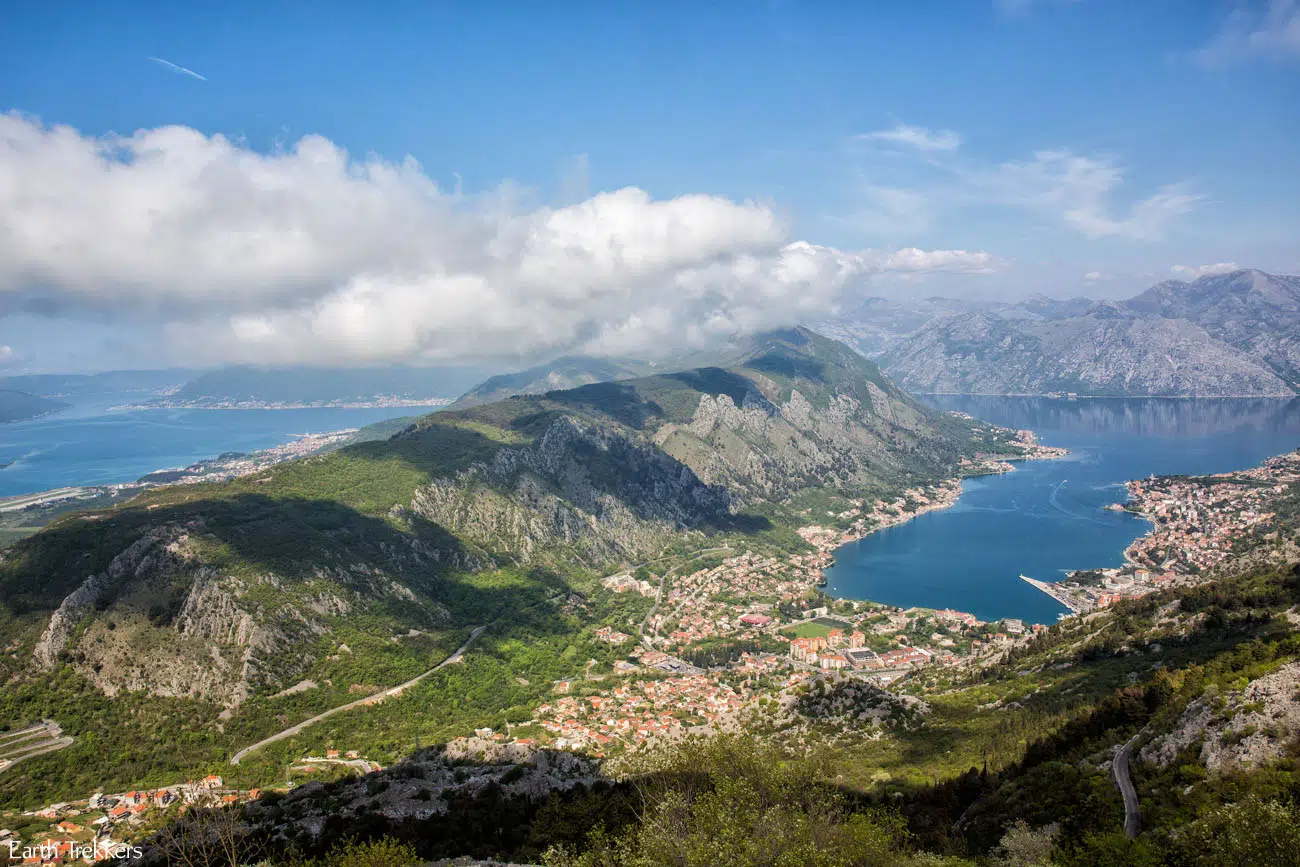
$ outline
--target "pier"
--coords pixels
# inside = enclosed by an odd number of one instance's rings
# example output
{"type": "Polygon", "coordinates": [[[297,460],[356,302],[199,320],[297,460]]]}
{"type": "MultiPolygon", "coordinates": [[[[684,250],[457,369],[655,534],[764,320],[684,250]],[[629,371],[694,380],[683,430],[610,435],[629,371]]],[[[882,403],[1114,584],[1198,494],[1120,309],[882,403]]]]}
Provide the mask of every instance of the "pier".
{"type": "Polygon", "coordinates": [[[1076,614],[1083,613],[1085,609],[1081,608],[1070,596],[1067,592],[1055,584],[1039,581],[1022,574],[1020,578],[1032,586],[1050,596],[1076,614]]]}

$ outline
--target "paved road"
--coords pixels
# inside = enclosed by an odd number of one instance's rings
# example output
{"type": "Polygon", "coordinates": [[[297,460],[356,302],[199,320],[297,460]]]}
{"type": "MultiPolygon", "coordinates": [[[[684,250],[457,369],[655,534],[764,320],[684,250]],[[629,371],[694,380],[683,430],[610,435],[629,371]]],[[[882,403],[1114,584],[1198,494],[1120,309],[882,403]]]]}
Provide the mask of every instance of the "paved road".
{"type": "Polygon", "coordinates": [[[465,652],[487,628],[485,624],[474,629],[465,643],[452,654],[437,665],[405,683],[373,694],[341,706],[333,708],[262,740],[237,752],[230,760],[230,765],[238,765],[246,755],[272,743],[297,735],[306,728],[331,716],[361,706],[377,703],[388,697],[400,696],[403,692],[445,666],[459,662],[465,652]]]}
{"type": "Polygon", "coordinates": [[[1125,810],[1124,832],[1127,839],[1134,839],[1140,832],[1141,820],[1138,797],[1130,776],[1129,763],[1131,752],[1142,732],[1140,732],[1121,747],[1112,764],[1112,773],[1123,799],[1125,810]]]}
{"type": "Polygon", "coordinates": [[[646,614],[638,628],[638,635],[646,646],[650,647],[649,639],[645,638],[644,631],[649,620],[656,612],[660,606],[667,579],[679,569],[691,562],[702,558],[712,553],[734,550],[731,546],[721,546],[700,551],[665,572],[660,580],[655,602],[651,609],[646,614]]]}
{"type": "Polygon", "coordinates": [[[40,724],[24,729],[0,735],[0,773],[23,760],[65,748],[74,743],[74,739],[63,735],[60,727],[54,721],[46,720],[40,724]]]}

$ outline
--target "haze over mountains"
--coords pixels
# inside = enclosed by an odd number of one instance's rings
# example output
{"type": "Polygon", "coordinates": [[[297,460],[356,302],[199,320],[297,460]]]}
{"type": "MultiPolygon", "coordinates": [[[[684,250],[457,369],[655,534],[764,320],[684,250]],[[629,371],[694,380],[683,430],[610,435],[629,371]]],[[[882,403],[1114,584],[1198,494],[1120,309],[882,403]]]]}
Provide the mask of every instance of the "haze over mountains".
{"type": "Polygon", "coordinates": [[[0,389],[0,423],[19,421],[40,416],[62,408],[67,405],[61,402],[15,390],[0,389]]]}
{"type": "MultiPolygon", "coordinates": [[[[911,300],[864,298],[835,319],[814,326],[873,359],[905,390],[926,393],[1024,394],[1069,393],[1112,396],[1288,396],[1300,389],[1300,278],[1243,270],[1189,282],[1166,281],[1125,302],[1081,298],[1055,299],[1040,295],[1016,302],[991,302],[935,297],[911,300]]],[[[657,368],[642,360],[569,356],[512,374],[495,377],[470,390],[456,405],[468,405],[515,394],[536,394],[590,382],[628,378],[657,368]]],[[[659,361],[658,370],[681,369],[703,361],[697,357],[659,361]]],[[[741,351],[734,346],[717,350],[713,363],[723,363],[741,351]]]]}
{"type": "Polygon", "coordinates": [[[930,299],[914,304],[870,301],[826,330],[878,359],[885,371],[911,391],[1010,394],[1065,392],[1096,395],[1278,396],[1295,394],[1300,380],[1300,279],[1243,269],[1229,274],[1202,277],[1193,282],[1167,281],[1125,302],[1033,298],[1016,304],[986,304],[930,299]]]}

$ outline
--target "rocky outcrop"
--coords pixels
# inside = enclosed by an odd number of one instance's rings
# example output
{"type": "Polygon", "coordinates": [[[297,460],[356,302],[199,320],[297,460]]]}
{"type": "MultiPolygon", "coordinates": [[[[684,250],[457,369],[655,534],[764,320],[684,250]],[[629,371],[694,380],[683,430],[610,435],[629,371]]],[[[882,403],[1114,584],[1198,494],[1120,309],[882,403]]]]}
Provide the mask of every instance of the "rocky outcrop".
{"type": "Polygon", "coordinates": [[[537,799],[551,793],[605,781],[597,762],[569,752],[537,749],[517,744],[501,744],[482,738],[454,741],[443,748],[421,751],[391,768],[332,785],[328,791],[317,781],[295,788],[272,807],[256,802],[249,803],[245,819],[276,836],[291,840],[302,834],[318,838],[324,830],[326,818],[337,817],[355,821],[360,815],[385,820],[393,828],[447,812],[451,798],[463,802],[490,788],[498,799],[537,799]]]}
{"type": "Polygon", "coordinates": [[[83,617],[129,577],[143,577],[151,567],[156,567],[160,556],[178,556],[179,548],[175,543],[183,541],[183,533],[176,528],[162,527],[148,531],[114,558],[104,571],[91,575],[63,600],[51,617],[34,649],[33,656],[38,666],[43,670],[50,671],[57,665],[60,654],[66,649],[83,617]],[[173,544],[169,546],[161,545],[165,540],[173,544]]]}
{"type": "Polygon", "coordinates": [[[666,535],[724,520],[729,513],[730,495],[726,489],[706,484],[690,469],[647,443],[632,439],[628,434],[561,416],[532,445],[499,450],[490,462],[476,464],[450,478],[439,479],[416,490],[409,510],[490,551],[506,552],[519,562],[531,562],[552,545],[569,545],[585,551],[588,562],[604,562],[638,556],[661,545],[666,535]]]}
{"type": "Polygon", "coordinates": [[[1291,663],[1250,683],[1241,692],[1223,696],[1221,703],[1212,696],[1204,696],[1190,703],[1171,732],[1152,741],[1140,753],[1141,759],[1165,767],[1184,750],[1200,743],[1200,759],[1211,771],[1225,771],[1256,767],[1282,757],[1288,744],[1300,731],[1300,663],[1291,663]]]}
{"type": "Polygon", "coordinates": [[[842,392],[826,396],[817,405],[795,387],[781,405],[756,390],[746,394],[739,405],[727,394],[703,395],[689,424],[662,426],[653,437],[668,453],[689,466],[705,481],[731,489],[739,506],[762,500],[780,500],[802,489],[822,485],[849,490],[867,487],[905,469],[899,447],[905,444],[915,465],[930,456],[933,468],[954,457],[927,438],[925,421],[915,408],[888,395],[882,388],[865,379],[862,388],[866,401],[842,392]]]}
{"type": "Polygon", "coordinates": [[[52,612],[31,655],[36,671],[50,671],[65,663],[108,696],[137,691],[160,697],[196,698],[234,709],[258,690],[275,691],[299,678],[315,661],[310,646],[330,629],[330,621],[356,612],[363,599],[395,598],[427,610],[424,626],[447,619],[447,610],[433,602],[423,606],[414,592],[377,567],[354,563],[347,567],[316,568],[313,580],[303,585],[270,572],[254,577],[233,577],[206,563],[201,544],[207,534],[201,521],[150,527],[111,560],[107,567],[83,580],[52,612]]]}

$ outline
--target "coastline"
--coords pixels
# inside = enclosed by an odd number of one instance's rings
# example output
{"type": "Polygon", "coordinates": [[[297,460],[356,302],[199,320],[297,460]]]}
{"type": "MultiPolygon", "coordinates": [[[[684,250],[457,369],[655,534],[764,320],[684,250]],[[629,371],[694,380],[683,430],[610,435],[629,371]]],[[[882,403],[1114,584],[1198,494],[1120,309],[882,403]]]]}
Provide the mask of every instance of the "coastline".
{"type": "Polygon", "coordinates": [[[420,407],[443,408],[451,404],[454,399],[441,397],[413,399],[401,398],[352,401],[297,402],[233,401],[177,401],[163,400],[137,404],[125,404],[108,407],[109,412],[187,409],[194,410],[272,410],[416,408],[420,407]]]}
{"type": "Polygon", "coordinates": [[[900,525],[928,513],[953,507],[961,496],[964,479],[1014,472],[1016,462],[1059,459],[1070,454],[1066,448],[1041,445],[1031,430],[1017,430],[1015,440],[1025,451],[1015,455],[977,455],[974,459],[962,458],[959,464],[959,474],[928,485],[905,490],[888,503],[879,498],[871,504],[871,511],[864,513],[865,501],[858,501],[855,509],[837,516],[841,518],[856,517],[853,526],[843,532],[816,524],[800,528],[798,534],[817,548],[818,553],[830,555],[832,565],[835,551],[846,545],[860,540],[876,532],[900,525]],[[905,504],[909,499],[920,504],[917,508],[909,509],[896,505],[900,500],[905,504]],[[875,523],[867,527],[868,521],[875,523]]]}
{"type": "Polygon", "coordinates": [[[1148,529],[1124,549],[1122,567],[1069,571],[1065,580],[1053,584],[1029,581],[1077,613],[1086,613],[1173,586],[1194,586],[1212,578],[1216,569],[1242,553],[1239,542],[1279,540],[1279,526],[1275,522],[1277,504],[1285,502],[1300,480],[1300,449],[1268,458],[1258,465],[1244,470],[1191,476],[1177,475],[1156,476],[1124,483],[1130,497],[1120,509],[1148,522],[1148,529]]]}
{"type": "MultiPolygon", "coordinates": [[[[284,462],[312,456],[345,445],[360,428],[347,428],[316,434],[299,434],[287,442],[246,453],[230,452],[212,458],[205,458],[183,467],[168,467],[156,469],[130,482],[93,485],[74,485],[0,498],[0,516],[22,516],[21,528],[33,532],[58,515],[80,508],[106,507],[122,501],[150,488],[221,481],[252,474],[284,462]]],[[[10,523],[0,518],[0,530],[10,523]]]]}

